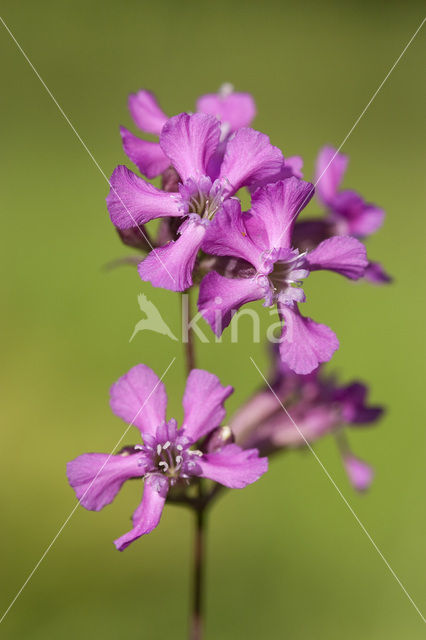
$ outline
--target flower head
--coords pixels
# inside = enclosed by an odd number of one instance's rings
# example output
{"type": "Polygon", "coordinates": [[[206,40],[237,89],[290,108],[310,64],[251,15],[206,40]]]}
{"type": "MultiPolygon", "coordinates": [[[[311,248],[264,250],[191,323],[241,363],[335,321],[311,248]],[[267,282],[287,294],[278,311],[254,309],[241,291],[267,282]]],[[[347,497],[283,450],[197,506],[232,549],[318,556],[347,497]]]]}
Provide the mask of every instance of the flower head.
{"type": "Polygon", "coordinates": [[[213,116],[202,113],[191,115],[184,113],[170,119],[162,126],[159,145],[179,177],[178,191],[172,193],[158,189],[137,176],[124,166],[117,167],[111,177],[107,206],[113,223],[120,229],[131,228],[157,218],[177,218],[183,223],[178,230],[179,238],[153,251],[139,266],[139,273],[142,279],[157,286],[181,292],[192,285],[192,273],[200,247],[212,218],[220,212],[224,203],[243,186],[254,189],[265,181],[271,182],[279,178],[285,165],[281,151],[270,144],[268,136],[249,128],[240,128],[228,139],[221,163],[216,162],[221,133],[221,123],[213,116]]]}
{"type": "Polygon", "coordinates": [[[82,505],[87,509],[98,511],[112,501],[125,481],[131,478],[144,478],[144,486],[142,502],[133,514],[133,529],[115,541],[116,547],[122,550],[139,537],[150,532],[158,525],[169,490],[176,485],[189,483],[196,478],[208,478],[231,488],[242,488],[258,479],[267,469],[267,459],[258,457],[257,451],[253,449],[243,450],[235,444],[218,443],[215,447],[204,450],[203,440],[215,431],[225,416],[224,402],[233,390],[231,386],[223,387],[215,375],[202,370],[192,370],[188,378],[183,400],[184,420],[180,430],[174,419],[166,420],[167,397],[164,386],[151,369],[144,365],[137,365],[115,383],[111,389],[111,408],[116,415],[139,429],[143,441],[139,444],[125,447],[119,454],[111,455],[94,453],[82,455],[67,464],[68,479],[82,505]]]}
{"type": "MultiPolygon", "coordinates": [[[[341,190],[340,186],[348,164],[348,157],[330,146],[325,146],[320,151],[317,158],[315,175],[316,193],[318,200],[326,209],[323,218],[308,219],[296,224],[294,232],[295,245],[302,250],[315,248],[324,239],[339,235],[350,235],[360,239],[364,239],[379,229],[383,222],[385,214],[383,210],[375,205],[367,202],[356,192],[352,190],[341,190]]],[[[375,284],[382,284],[389,283],[392,279],[378,262],[369,261],[363,277],[368,281],[375,284]]]]}
{"type": "Polygon", "coordinates": [[[330,218],[334,223],[338,232],[344,235],[352,235],[356,237],[364,237],[372,234],[382,225],[384,218],[384,211],[373,204],[368,203],[356,192],[352,190],[338,190],[345,174],[348,162],[348,157],[340,153],[331,146],[326,146],[321,149],[317,159],[315,180],[317,184],[317,196],[321,203],[327,207],[330,218]]]}
{"type": "Polygon", "coordinates": [[[341,386],[335,378],[324,375],[321,367],[315,372],[308,375],[296,375],[280,361],[276,350],[274,351],[275,369],[271,377],[270,386],[266,386],[257,392],[238,410],[229,423],[237,444],[243,447],[256,447],[262,454],[267,455],[294,448],[303,447],[328,434],[335,435],[345,469],[352,485],[358,490],[365,490],[371,482],[373,475],[371,468],[352,454],[346,436],[347,428],[355,428],[360,425],[373,425],[382,415],[383,407],[367,405],[368,388],[360,381],[341,386]],[[288,411],[291,419],[283,409],[283,404],[288,411]]]}
{"type": "Polygon", "coordinates": [[[312,197],[314,190],[313,185],[294,177],[258,189],[253,196],[251,211],[242,214],[239,201],[232,199],[226,203],[209,228],[202,245],[204,251],[213,255],[230,256],[240,260],[240,271],[234,270],[232,277],[225,277],[215,272],[207,274],[200,285],[199,309],[216,334],[220,335],[225,327],[229,324],[234,313],[245,303],[263,299],[265,307],[276,304],[280,318],[284,323],[280,343],[281,359],[296,373],[307,374],[316,368],[319,363],[329,360],[338,346],[337,338],[329,328],[301,315],[297,304],[306,302],[301,282],[312,272],[323,269],[330,270],[355,280],[363,276],[367,263],[365,247],[353,237],[334,237],[324,240],[313,251],[301,253],[293,246],[292,237],[294,222],[299,213],[312,197]]]}

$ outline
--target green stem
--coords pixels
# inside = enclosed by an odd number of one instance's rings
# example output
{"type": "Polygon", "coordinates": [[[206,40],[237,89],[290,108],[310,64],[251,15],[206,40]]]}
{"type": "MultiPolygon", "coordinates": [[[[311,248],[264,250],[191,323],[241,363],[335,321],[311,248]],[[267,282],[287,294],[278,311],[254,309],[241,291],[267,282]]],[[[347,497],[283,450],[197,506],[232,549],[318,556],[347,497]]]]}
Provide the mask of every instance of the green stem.
{"type": "MultiPolygon", "coordinates": [[[[202,640],[203,630],[204,571],[205,565],[205,508],[206,504],[204,499],[202,483],[200,479],[198,489],[198,494],[197,498],[190,502],[193,511],[195,515],[195,527],[193,553],[193,595],[191,617],[190,640],[202,640]]],[[[188,375],[195,366],[195,350],[192,330],[188,327],[187,334],[187,340],[184,344],[186,367],[188,375]]],[[[190,289],[187,294],[187,301],[188,307],[184,310],[184,293],[181,297],[181,309],[182,319],[188,323],[191,311],[190,289]]]]}
{"type": "MultiPolygon", "coordinates": [[[[195,348],[193,334],[191,328],[188,328],[186,338],[187,336],[187,340],[184,344],[187,372],[189,374],[191,370],[195,368],[195,348]]],[[[185,316],[185,321],[189,323],[190,316],[191,312],[191,289],[189,289],[187,293],[183,293],[181,297],[181,310],[182,320],[185,316]],[[185,314],[183,313],[184,307],[184,295],[187,295],[187,302],[188,306],[185,310],[185,314]]],[[[184,335],[184,332],[181,333],[184,335]]]]}
{"type": "Polygon", "coordinates": [[[203,632],[204,591],[205,552],[205,535],[206,515],[205,508],[202,507],[195,510],[195,525],[193,579],[193,597],[191,623],[190,640],[202,640],[203,632]]]}

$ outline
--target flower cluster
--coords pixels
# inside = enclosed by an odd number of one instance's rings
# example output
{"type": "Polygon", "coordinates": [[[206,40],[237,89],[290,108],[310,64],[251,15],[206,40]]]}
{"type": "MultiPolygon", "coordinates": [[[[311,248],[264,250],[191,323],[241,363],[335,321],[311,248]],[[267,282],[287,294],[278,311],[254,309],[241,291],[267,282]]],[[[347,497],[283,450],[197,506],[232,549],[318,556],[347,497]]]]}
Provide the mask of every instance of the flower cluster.
{"type": "Polygon", "coordinates": [[[138,267],[140,277],[154,286],[182,292],[201,281],[198,303],[199,310],[216,335],[220,335],[241,305],[258,300],[268,307],[275,305],[282,324],[280,350],[281,360],[297,373],[306,375],[331,358],[339,344],[333,330],[302,315],[298,306],[306,300],[301,283],[314,271],[327,269],[354,281],[364,277],[376,283],[390,280],[380,264],[368,260],[362,240],[381,225],[385,213],[374,205],[367,203],[354,190],[338,190],[347,164],[347,158],[330,147],[325,147],[319,154],[316,179],[318,199],[326,209],[324,217],[298,221],[298,217],[314,196],[315,186],[301,178],[302,159],[296,155],[287,159],[265,134],[248,127],[256,111],[253,100],[248,94],[234,93],[227,85],[220,93],[203,96],[198,100],[196,114],[182,113],[168,119],[151,93],[143,90],[130,96],[129,107],[135,123],[143,132],[159,135],[159,143],[140,139],[125,129],[121,128],[124,150],[146,178],[162,175],[162,188],[157,188],[121,164],[112,174],[107,204],[111,219],[126,243],[133,244],[138,232],[145,237],[145,224],[155,219],[162,220],[157,240],[138,267]],[[239,194],[244,186],[251,195],[250,211],[242,211],[239,194]]]}
{"type": "Polygon", "coordinates": [[[256,392],[236,413],[230,421],[230,427],[234,435],[236,443],[244,447],[256,447],[262,455],[270,455],[280,451],[307,446],[329,433],[335,436],[349,480],[356,490],[362,491],[368,488],[373,478],[373,472],[370,466],[352,454],[345,432],[346,427],[361,428],[375,424],[383,413],[383,407],[366,405],[368,389],[362,382],[354,381],[347,385],[340,385],[336,379],[325,374],[321,367],[311,374],[301,376],[296,374],[279,360],[278,354],[274,353],[274,365],[268,385],[256,392]],[[283,405],[288,412],[282,410],[283,405]]]}
{"type": "Polygon", "coordinates": [[[167,117],[152,94],[144,89],[129,97],[129,108],[135,124],[144,133],[158,136],[158,141],[142,139],[121,126],[124,151],[144,177],[140,177],[125,166],[118,166],[112,174],[107,202],[108,212],[123,242],[148,254],[138,264],[140,279],[159,287],[181,292],[199,284],[198,308],[215,334],[219,337],[241,305],[261,300],[266,307],[276,306],[281,323],[279,340],[273,351],[273,370],[267,386],[253,395],[224,426],[224,403],[233,390],[209,372],[194,368],[189,373],[183,398],[184,419],[181,427],[166,415],[167,397],[163,383],[147,365],[136,365],[112,386],[110,396],[111,411],[141,432],[141,443],[126,446],[117,454],[90,453],[79,456],[67,465],[68,479],[83,507],[96,512],[112,502],[126,479],[143,479],[143,497],[133,516],[133,528],[114,542],[120,551],[158,525],[166,500],[187,503],[198,510],[204,509],[220,487],[243,488],[259,479],[266,471],[270,454],[306,445],[331,432],[336,438],[349,479],[358,491],[369,487],[373,474],[371,467],[351,454],[345,428],[375,423],[383,409],[366,405],[367,387],[358,381],[342,386],[322,369],[339,345],[333,330],[302,315],[298,306],[306,301],[302,284],[313,271],[330,270],[354,281],[363,278],[379,284],[391,281],[381,265],[368,259],[363,240],[382,225],[384,212],[352,190],[339,190],[348,159],[331,147],[324,147],[318,157],[315,182],[317,199],[325,209],[322,217],[297,219],[315,195],[315,186],[303,179],[301,157],[285,157],[266,135],[249,127],[257,111],[252,97],[226,85],[217,93],[199,97],[196,112],[167,117]],[[239,195],[244,187],[252,198],[249,211],[243,211],[239,195]],[[159,220],[153,239],[146,226],[152,220],[159,220]],[[161,188],[150,183],[148,179],[161,178],[161,188]]]}

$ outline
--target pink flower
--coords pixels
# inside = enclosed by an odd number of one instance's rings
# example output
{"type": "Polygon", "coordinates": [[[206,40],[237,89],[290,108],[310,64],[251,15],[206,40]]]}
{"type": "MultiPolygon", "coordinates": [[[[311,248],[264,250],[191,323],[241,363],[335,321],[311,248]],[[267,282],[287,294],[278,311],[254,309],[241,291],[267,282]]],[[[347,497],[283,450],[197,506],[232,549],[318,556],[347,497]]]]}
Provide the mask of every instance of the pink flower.
{"type": "MultiPolygon", "coordinates": [[[[313,248],[323,240],[336,235],[350,235],[360,239],[364,239],[379,229],[383,223],[385,212],[375,205],[367,202],[356,192],[352,190],[341,190],[340,186],[348,164],[348,157],[330,146],[325,146],[319,152],[316,163],[315,181],[317,198],[326,209],[324,217],[304,220],[295,226],[295,245],[302,250],[313,248]]],[[[392,278],[388,275],[380,264],[376,262],[369,262],[364,275],[366,280],[374,284],[383,284],[391,282],[392,278]]]]}
{"type": "Polygon", "coordinates": [[[343,235],[352,235],[356,237],[364,237],[370,235],[379,229],[384,219],[384,211],[373,204],[368,203],[356,192],[352,190],[338,190],[343,179],[348,163],[348,157],[330,146],[326,146],[321,149],[317,159],[315,181],[317,185],[317,196],[321,203],[325,205],[329,211],[330,218],[335,224],[343,235]]]}
{"type": "Polygon", "coordinates": [[[331,329],[301,315],[297,304],[305,302],[305,296],[300,282],[312,272],[323,269],[333,271],[354,280],[363,276],[367,263],[365,247],[356,239],[351,237],[332,237],[321,242],[314,250],[301,254],[293,245],[292,236],[295,219],[311,198],[314,192],[313,185],[294,177],[258,189],[253,196],[251,211],[242,214],[239,201],[235,199],[229,200],[211,224],[202,244],[203,251],[215,255],[233,257],[240,266],[234,268],[233,277],[225,277],[214,271],[206,275],[200,285],[199,310],[218,336],[229,323],[234,313],[244,304],[252,301],[264,299],[264,306],[277,305],[279,315],[284,324],[280,342],[281,359],[296,373],[306,374],[312,371],[321,363],[329,360],[339,343],[331,329]]]}
{"type": "Polygon", "coordinates": [[[143,443],[125,448],[117,455],[95,453],[83,454],[67,464],[68,483],[73,487],[80,502],[86,509],[98,511],[113,500],[126,480],[133,478],[144,478],[144,485],[142,502],[133,514],[133,529],[115,541],[116,548],[123,551],[131,542],[153,530],[159,523],[169,490],[176,485],[190,482],[195,478],[208,478],[230,488],[242,488],[255,481],[267,470],[267,458],[259,458],[257,450],[253,449],[244,450],[232,443],[203,450],[200,441],[210,434],[219,426],[225,415],[224,402],[233,390],[231,386],[223,387],[215,375],[202,370],[192,370],[188,378],[183,399],[184,417],[182,428],[178,429],[175,419],[166,421],[167,396],[164,385],[150,368],[142,364],[134,367],[111,387],[111,407],[114,413],[125,421],[139,429],[143,443]]]}
{"type": "Polygon", "coordinates": [[[178,193],[171,193],[157,188],[137,176],[124,166],[117,167],[111,177],[107,204],[112,222],[120,229],[131,228],[157,218],[175,218],[181,222],[178,239],[152,251],[139,266],[139,273],[142,279],[156,286],[182,292],[192,285],[192,273],[198,253],[207,230],[214,216],[221,211],[223,204],[243,186],[253,190],[260,184],[277,180],[286,168],[281,151],[270,144],[268,136],[249,128],[239,128],[227,142],[223,157],[218,164],[216,155],[220,144],[221,124],[215,117],[201,113],[191,115],[183,113],[168,120],[161,129],[160,147],[179,176],[178,193]]]}
{"type": "Polygon", "coordinates": [[[355,382],[343,386],[333,377],[325,376],[320,369],[308,375],[296,375],[279,360],[277,350],[274,352],[275,370],[270,381],[271,387],[266,386],[254,394],[233,416],[229,424],[237,444],[243,447],[258,449],[262,455],[270,455],[280,451],[303,447],[328,434],[335,434],[340,449],[344,466],[351,483],[356,490],[365,490],[372,481],[373,472],[370,466],[352,454],[345,434],[349,428],[356,429],[374,425],[383,413],[383,408],[378,406],[368,406],[367,401],[368,388],[362,382],[355,382]],[[287,407],[291,420],[281,406],[287,407]]]}

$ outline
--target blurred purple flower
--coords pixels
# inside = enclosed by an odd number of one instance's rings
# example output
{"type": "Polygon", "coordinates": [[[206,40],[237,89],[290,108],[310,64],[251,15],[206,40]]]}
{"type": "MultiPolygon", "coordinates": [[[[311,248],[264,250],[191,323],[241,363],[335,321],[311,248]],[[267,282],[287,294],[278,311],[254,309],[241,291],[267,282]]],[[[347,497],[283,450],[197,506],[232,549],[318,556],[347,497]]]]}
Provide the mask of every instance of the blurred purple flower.
{"type": "Polygon", "coordinates": [[[317,196],[321,203],[327,207],[331,219],[336,225],[339,235],[351,235],[362,238],[372,234],[379,229],[383,222],[385,214],[383,210],[372,204],[368,203],[356,192],[352,190],[338,190],[345,174],[348,162],[348,157],[340,153],[331,146],[324,146],[317,157],[315,181],[317,185],[317,196]]]}
{"type": "MultiPolygon", "coordinates": [[[[322,218],[309,219],[299,222],[295,227],[295,245],[302,250],[312,249],[324,239],[338,235],[349,235],[363,239],[377,231],[384,221],[385,211],[373,204],[367,202],[356,192],[352,190],[339,190],[348,164],[348,157],[330,146],[324,146],[320,151],[317,158],[315,175],[316,191],[318,199],[326,208],[326,215],[322,218]]],[[[364,275],[365,279],[374,284],[383,284],[391,282],[392,278],[388,275],[380,264],[376,262],[369,262],[364,275]]]]}
{"type": "Polygon", "coordinates": [[[276,369],[272,376],[271,383],[272,390],[267,386],[255,393],[235,414],[229,423],[235,438],[236,443],[243,447],[256,447],[263,456],[284,450],[306,446],[306,442],[311,443],[328,434],[336,434],[344,466],[352,485],[358,490],[365,490],[371,482],[373,473],[369,465],[355,457],[351,452],[344,433],[345,427],[371,426],[379,420],[383,413],[383,407],[369,406],[366,402],[368,389],[362,382],[355,382],[341,387],[332,377],[324,377],[321,367],[315,372],[308,375],[296,375],[276,358],[276,369]],[[287,415],[280,403],[285,406],[292,420],[287,415]]]}

